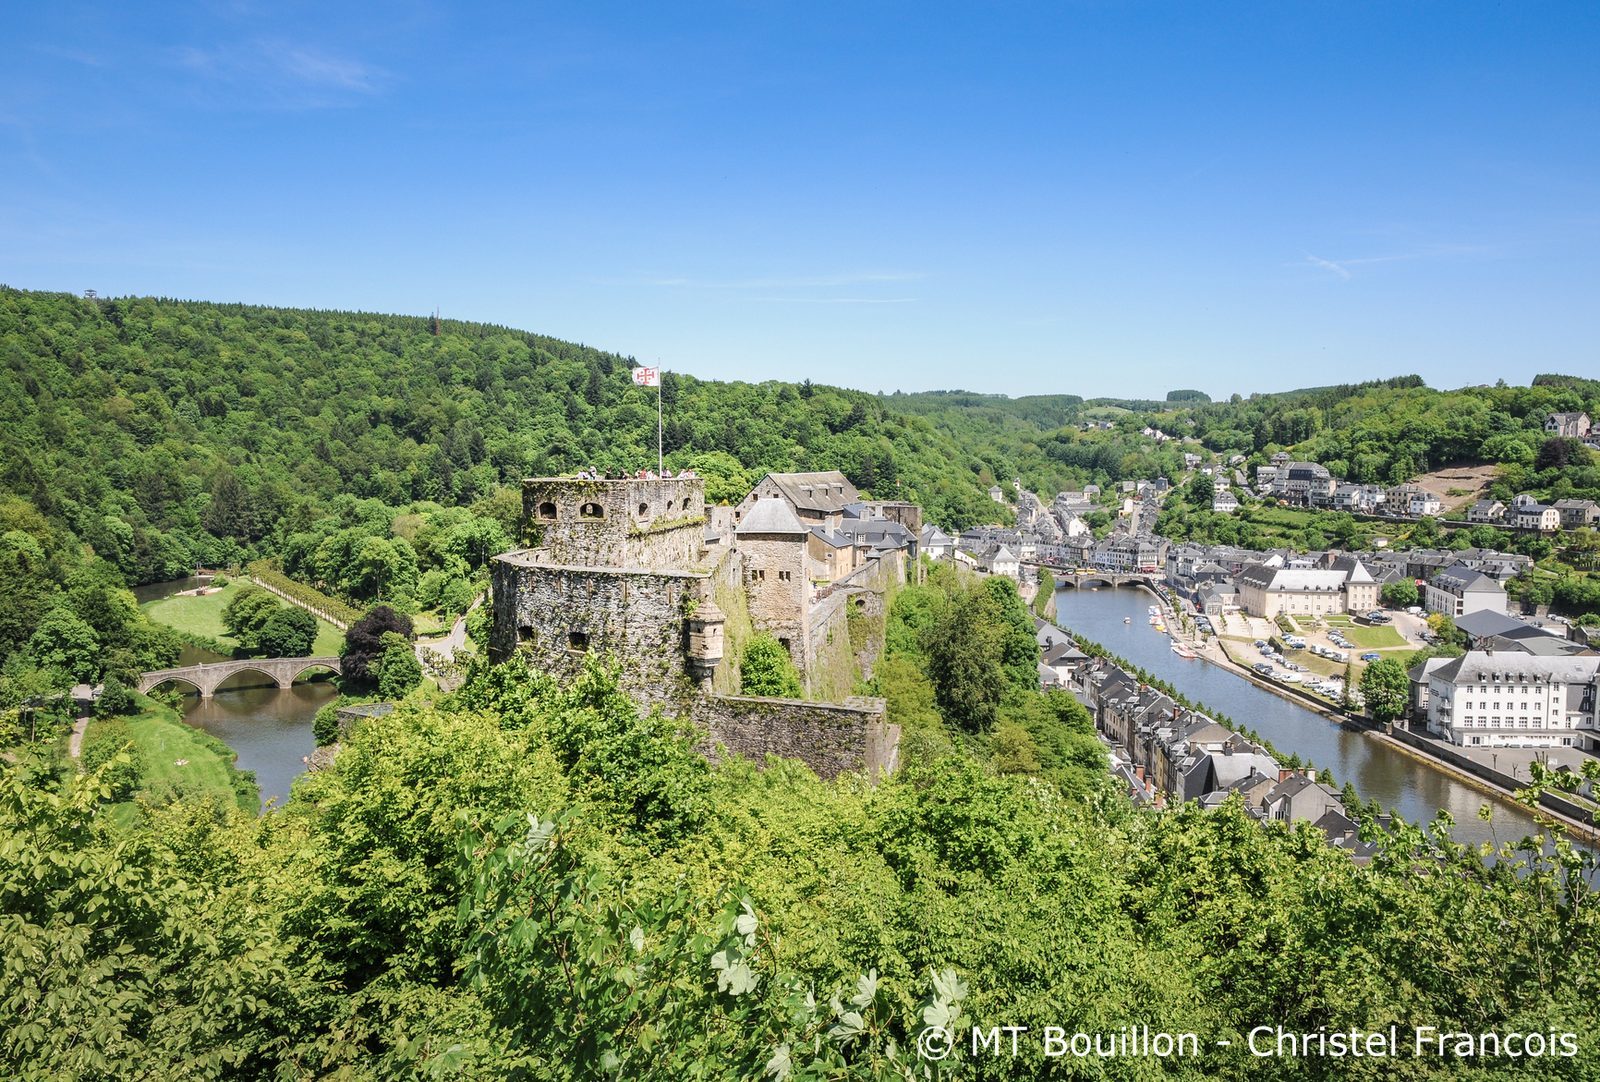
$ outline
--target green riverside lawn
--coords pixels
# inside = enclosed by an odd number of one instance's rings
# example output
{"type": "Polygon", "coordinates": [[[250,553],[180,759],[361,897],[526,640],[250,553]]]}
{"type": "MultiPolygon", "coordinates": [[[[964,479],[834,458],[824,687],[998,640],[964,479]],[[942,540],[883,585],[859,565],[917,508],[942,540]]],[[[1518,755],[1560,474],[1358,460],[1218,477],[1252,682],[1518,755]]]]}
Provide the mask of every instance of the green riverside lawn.
{"type": "MultiPolygon", "coordinates": [[[[220,802],[233,801],[252,815],[259,810],[259,792],[254,784],[236,786],[235,752],[220,740],[183,722],[180,713],[146,696],[134,695],[140,713],[126,716],[91,720],[85,732],[84,751],[103,741],[130,742],[138,749],[141,772],[139,789],[159,799],[172,792],[182,793],[185,799],[213,798],[220,802]]],[[[119,807],[119,820],[133,817],[132,805],[119,807]]]]}
{"type": "MultiPolygon", "coordinates": [[[[219,591],[199,596],[181,595],[146,603],[141,608],[150,619],[191,634],[213,639],[231,648],[238,645],[222,624],[222,611],[229,599],[243,587],[238,581],[231,581],[219,591]]],[[[318,617],[318,634],[313,646],[312,656],[330,656],[339,654],[343,647],[343,632],[318,617]]]]}

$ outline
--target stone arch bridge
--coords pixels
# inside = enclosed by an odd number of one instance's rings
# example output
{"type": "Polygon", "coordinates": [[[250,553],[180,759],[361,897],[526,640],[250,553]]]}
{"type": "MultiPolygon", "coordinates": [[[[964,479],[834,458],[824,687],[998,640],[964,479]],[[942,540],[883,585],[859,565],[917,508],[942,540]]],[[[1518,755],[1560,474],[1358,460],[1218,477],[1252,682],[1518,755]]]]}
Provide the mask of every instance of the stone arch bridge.
{"type": "Polygon", "coordinates": [[[1143,585],[1154,590],[1156,577],[1148,573],[1101,571],[1078,572],[1042,565],[1032,565],[1052,572],[1057,588],[1082,589],[1143,585]]]}
{"type": "Polygon", "coordinates": [[[336,674],[342,673],[341,659],[335,655],[330,657],[272,658],[244,659],[151,671],[140,674],[138,689],[143,694],[164,683],[174,682],[187,684],[195,688],[203,699],[210,699],[222,683],[231,677],[241,673],[256,673],[272,681],[281,689],[286,689],[312,669],[328,670],[336,674]]]}

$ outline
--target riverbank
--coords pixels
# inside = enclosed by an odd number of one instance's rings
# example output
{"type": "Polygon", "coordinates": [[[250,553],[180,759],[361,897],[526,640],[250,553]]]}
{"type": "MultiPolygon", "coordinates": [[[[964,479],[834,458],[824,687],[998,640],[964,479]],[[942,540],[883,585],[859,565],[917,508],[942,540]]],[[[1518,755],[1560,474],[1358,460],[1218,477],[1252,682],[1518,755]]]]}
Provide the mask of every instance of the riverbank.
{"type": "Polygon", "coordinates": [[[260,793],[253,773],[237,768],[237,752],[220,739],[188,723],[176,711],[145,696],[134,695],[139,713],[87,721],[81,740],[83,761],[94,766],[128,745],[133,747],[134,775],[124,779],[130,798],[119,803],[114,813],[123,822],[136,815],[133,796],[143,793],[158,803],[176,795],[236,803],[243,810],[255,815],[260,806],[260,793]]]}
{"type": "MultiPolygon", "coordinates": [[[[1257,687],[1320,716],[1334,725],[1375,743],[1492,800],[1499,805],[1526,815],[1529,809],[1515,797],[1520,785],[1494,771],[1450,763],[1428,747],[1428,741],[1419,737],[1413,744],[1388,734],[1368,717],[1353,715],[1308,692],[1266,678],[1231,657],[1219,636],[1200,636],[1200,641],[1174,634],[1170,637],[1195,649],[1203,661],[1236,675],[1257,687]]],[[[1579,817],[1577,806],[1563,807],[1567,802],[1558,796],[1540,803],[1539,813],[1559,822],[1573,838],[1591,845],[1600,844],[1600,824],[1579,817]]],[[[1164,595],[1159,602],[1169,629],[1183,624],[1164,595]]]]}

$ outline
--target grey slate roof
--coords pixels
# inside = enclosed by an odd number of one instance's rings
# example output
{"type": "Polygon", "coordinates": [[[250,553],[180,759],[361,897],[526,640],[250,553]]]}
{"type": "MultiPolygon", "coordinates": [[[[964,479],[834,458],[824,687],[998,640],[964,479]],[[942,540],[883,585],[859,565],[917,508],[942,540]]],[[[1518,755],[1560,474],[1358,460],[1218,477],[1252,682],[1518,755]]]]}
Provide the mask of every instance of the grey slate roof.
{"type": "Polygon", "coordinates": [[[840,471],[820,471],[804,473],[770,473],[766,479],[772,481],[795,508],[822,513],[842,512],[845,508],[859,501],[859,493],[840,471]]]}
{"type": "Polygon", "coordinates": [[[757,501],[737,525],[736,534],[741,537],[752,535],[787,536],[805,537],[809,531],[785,500],[775,497],[766,497],[757,501]]]}

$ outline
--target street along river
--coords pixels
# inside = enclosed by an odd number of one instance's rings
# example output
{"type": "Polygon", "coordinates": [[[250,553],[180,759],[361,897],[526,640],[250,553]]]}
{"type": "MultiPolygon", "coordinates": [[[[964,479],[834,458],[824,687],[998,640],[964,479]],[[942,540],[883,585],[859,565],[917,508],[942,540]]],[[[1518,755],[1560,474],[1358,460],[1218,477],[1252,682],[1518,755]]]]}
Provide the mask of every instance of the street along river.
{"type": "Polygon", "coordinates": [[[1454,838],[1464,842],[1516,840],[1537,830],[1532,819],[1360,733],[1338,725],[1318,713],[1262,689],[1237,674],[1202,660],[1186,660],[1171,652],[1169,636],[1154,631],[1147,622],[1147,608],[1154,598],[1140,589],[1061,590],[1056,593],[1057,625],[1102,645],[1105,649],[1171,684],[1191,700],[1256,731],[1284,755],[1293,754],[1333,773],[1339,786],[1351,782],[1364,800],[1375,800],[1413,823],[1427,824],[1441,808],[1455,818],[1454,838]],[[1478,819],[1479,808],[1488,802],[1494,808],[1492,824],[1478,819]]]}

